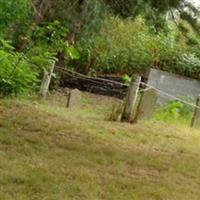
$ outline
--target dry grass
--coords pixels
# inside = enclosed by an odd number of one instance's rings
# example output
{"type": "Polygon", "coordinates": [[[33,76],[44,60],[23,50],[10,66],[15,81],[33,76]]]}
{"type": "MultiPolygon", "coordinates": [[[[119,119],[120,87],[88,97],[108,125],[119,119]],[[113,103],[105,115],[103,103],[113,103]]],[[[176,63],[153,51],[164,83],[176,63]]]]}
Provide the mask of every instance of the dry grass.
{"type": "Polygon", "coordinates": [[[5,200],[62,200],[66,199],[83,200],[177,200],[198,200],[200,196],[200,158],[199,154],[200,150],[200,135],[198,130],[192,130],[188,127],[167,126],[165,123],[155,123],[151,122],[134,125],[116,123],[104,121],[105,114],[109,108],[108,108],[113,99],[100,97],[97,98],[92,95],[84,95],[82,105],[76,109],[68,109],[64,107],[65,103],[65,97],[56,95],[47,101],[35,100],[17,100],[7,99],[0,101],[0,199],[5,200]]]}

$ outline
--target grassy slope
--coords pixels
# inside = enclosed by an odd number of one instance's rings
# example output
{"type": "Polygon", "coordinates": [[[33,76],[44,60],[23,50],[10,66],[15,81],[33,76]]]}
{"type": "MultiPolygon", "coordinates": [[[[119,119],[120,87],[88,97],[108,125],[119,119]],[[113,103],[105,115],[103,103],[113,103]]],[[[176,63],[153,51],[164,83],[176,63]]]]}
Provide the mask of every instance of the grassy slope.
{"type": "Polygon", "coordinates": [[[122,200],[162,200],[192,200],[199,199],[200,195],[200,158],[199,154],[200,150],[200,136],[197,131],[191,130],[187,127],[181,128],[159,123],[146,123],[134,125],[106,122],[103,120],[105,111],[111,100],[106,100],[101,97],[98,99],[98,104],[93,101],[94,98],[84,98],[83,104],[80,109],[74,110],[70,110],[63,107],[64,103],[63,97],[59,96],[46,102],[17,100],[4,100],[0,101],[0,199],[7,200],[11,199],[20,200],[26,200],[30,199],[39,200],[45,199],[46,200],[81,199],[94,200],[99,199],[122,200]]]}

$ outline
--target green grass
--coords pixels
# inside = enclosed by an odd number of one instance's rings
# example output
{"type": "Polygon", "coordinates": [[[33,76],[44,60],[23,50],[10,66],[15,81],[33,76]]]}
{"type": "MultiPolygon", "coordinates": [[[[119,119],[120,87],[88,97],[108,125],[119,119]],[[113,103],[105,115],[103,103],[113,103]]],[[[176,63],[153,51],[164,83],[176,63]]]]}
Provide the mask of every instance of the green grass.
{"type": "Polygon", "coordinates": [[[198,200],[200,196],[200,158],[199,154],[200,150],[200,139],[199,130],[192,130],[188,126],[168,125],[164,123],[156,122],[148,122],[132,125],[124,123],[108,122],[104,121],[105,115],[108,111],[113,100],[109,98],[97,97],[85,94],[80,108],[74,109],[68,109],[64,107],[65,103],[65,97],[61,95],[57,94],[45,101],[36,99],[22,100],[24,99],[5,99],[0,101],[0,199],[5,200],[66,200],[70,199],[79,200],[177,200],[198,200]]]}

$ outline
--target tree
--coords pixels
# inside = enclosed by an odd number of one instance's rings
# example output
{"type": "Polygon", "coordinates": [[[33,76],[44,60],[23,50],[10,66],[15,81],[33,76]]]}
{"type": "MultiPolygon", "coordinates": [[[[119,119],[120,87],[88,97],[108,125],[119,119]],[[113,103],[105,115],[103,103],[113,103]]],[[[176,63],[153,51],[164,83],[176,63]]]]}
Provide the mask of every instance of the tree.
{"type": "Polygon", "coordinates": [[[170,15],[170,19],[177,23],[177,16],[184,20],[190,23],[194,30],[198,32],[200,30],[197,18],[199,14],[199,10],[193,5],[186,0],[79,0],[75,1],[69,0],[59,0],[55,1],[49,0],[32,0],[35,9],[35,20],[38,24],[45,20],[62,20],[71,24],[72,33],[71,37],[72,43],[75,39],[75,35],[79,34],[85,27],[89,27],[90,21],[93,21],[99,17],[99,13],[98,10],[100,9],[102,13],[106,14],[107,9],[110,9],[115,15],[119,15],[123,18],[127,18],[129,17],[134,18],[139,15],[142,15],[150,25],[154,27],[157,32],[166,28],[166,23],[170,15]],[[96,13],[98,17],[91,16],[92,11],[96,13]]]}
{"type": "Polygon", "coordinates": [[[199,31],[200,30],[200,26],[198,23],[199,10],[191,3],[186,0],[105,0],[106,4],[108,4],[115,14],[119,15],[124,18],[131,17],[135,17],[139,14],[141,14],[157,28],[162,28],[164,24],[164,23],[167,19],[166,15],[170,14],[172,19],[175,21],[178,16],[182,19],[185,20],[190,23],[193,28],[197,31],[199,31]]]}
{"type": "Polygon", "coordinates": [[[34,11],[34,20],[36,24],[40,24],[44,19],[49,10],[49,9],[51,6],[52,1],[50,0],[32,0],[32,4],[34,11]]]}

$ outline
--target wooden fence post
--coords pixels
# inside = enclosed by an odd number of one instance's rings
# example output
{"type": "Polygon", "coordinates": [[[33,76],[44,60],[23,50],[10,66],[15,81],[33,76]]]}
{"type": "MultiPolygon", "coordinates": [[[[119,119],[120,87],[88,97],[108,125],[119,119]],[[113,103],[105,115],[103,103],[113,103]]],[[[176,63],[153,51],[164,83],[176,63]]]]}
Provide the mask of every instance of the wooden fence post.
{"type": "Polygon", "coordinates": [[[49,90],[49,88],[51,80],[55,66],[55,60],[52,64],[50,71],[49,73],[45,68],[44,73],[44,74],[40,90],[40,94],[44,97],[46,96],[49,90]]]}
{"type": "Polygon", "coordinates": [[[122,122],[130,122],[131,120],[131,118],[133,111],[135,108],[137,97],[139,90],[141,79],[141,77],[136,75],[133,75],[131,80],[129,88],[125,102],[125,104],[121,119],[122,122]]]}
{"type": "Polygon", "coordinates": [[[200,94],[197,99],[196,104],[197,108],[196,106],[192,120],[191,127],[198,128],[200,128],[200,107],[199,109],[200,105],[200,94]]]}

